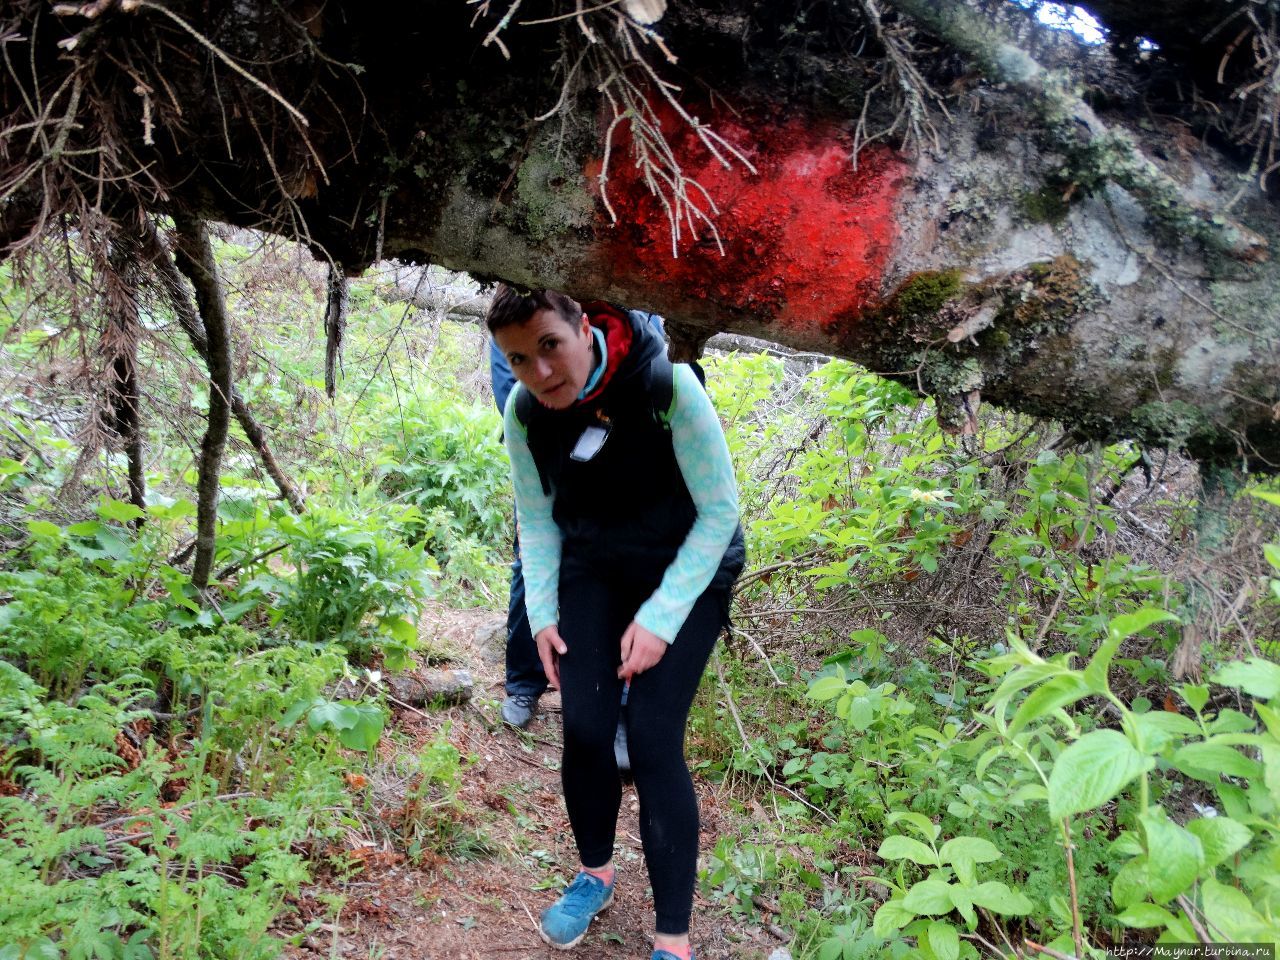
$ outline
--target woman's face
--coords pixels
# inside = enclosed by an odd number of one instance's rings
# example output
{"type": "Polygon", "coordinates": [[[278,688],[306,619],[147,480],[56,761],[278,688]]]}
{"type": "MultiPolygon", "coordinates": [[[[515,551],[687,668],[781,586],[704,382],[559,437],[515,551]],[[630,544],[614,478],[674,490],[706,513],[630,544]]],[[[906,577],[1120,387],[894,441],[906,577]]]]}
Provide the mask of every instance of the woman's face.
{"type": "Polygon", "coordinates": [[[570,323],[554,310],[544,309],[536,312],[524,323],[501,328],[493,334],[499,348],[507,359],[515,376],[543,405],[552,409],[566,409],[577,400],[590,375],[593,359],[593,337],[585,313],[574,323],[570,323]]]}

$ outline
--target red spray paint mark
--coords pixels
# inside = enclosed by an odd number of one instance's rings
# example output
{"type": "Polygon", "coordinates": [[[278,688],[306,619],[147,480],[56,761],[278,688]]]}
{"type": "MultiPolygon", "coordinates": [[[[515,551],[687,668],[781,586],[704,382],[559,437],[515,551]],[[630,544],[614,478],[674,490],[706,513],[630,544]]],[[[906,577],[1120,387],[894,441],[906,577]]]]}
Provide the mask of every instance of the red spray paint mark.
{"type": "MultiPolygon", "coordinates": [[[[726,252],[722,258],[709,229],[701,224],[696,242],[682,229],[678,258],[672,259],[671,226],[661,202],[651,193],[633,159],[629,141],[615,142],[606,188],[619,222],[610,224],[606,213],[600,233],[611,271],[651,289],[678,285],[680,301],[707,300],[758,315],[771,315],[800,332],[831,334],[855,319],[876,297],[896,239],[895,202],[908,167],[888,148],[863,148],[856,171],[850,159],[852,144],[848,136],[831,123],[807,124],[801,119],[715,118],[712,127],[749,157],[758,172],[754,175],[736,161],[727,169],[707,151],[688,126],[668,114],[662,124],[687,177],[699,182],[721,211],[714,218],[726,252]]],[[[593,178],[599,173],[599,161],[586,173],[593,178]]],[[[691,192],[710,211],[696,189],[691,192]]]]}

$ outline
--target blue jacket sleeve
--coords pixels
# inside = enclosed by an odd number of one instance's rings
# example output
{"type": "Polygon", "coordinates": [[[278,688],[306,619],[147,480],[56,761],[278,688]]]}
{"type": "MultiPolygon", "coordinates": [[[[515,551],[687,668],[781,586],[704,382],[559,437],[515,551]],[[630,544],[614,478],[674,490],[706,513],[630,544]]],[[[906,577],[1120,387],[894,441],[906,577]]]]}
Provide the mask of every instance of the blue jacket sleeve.
{"type": "Polygon", "coordinates": [[[527,434],[515,412],[518,389],[512,391],[504,412],[504,437],[511,463],[525,590],[525,603],[531,631],[535,638],[539,631],[558,622],[558,588],[561,553],[561,535],[552,515],[553,497],[544,493],[536,465],[528,446],[527,434]]]}
{"type": "Polygon", "coordinates": [[[489,353],[492,390],[496,405],[501,414],[505,411],[507,400],[516,381],[513,373],[504,355],[491,336],[489,353]]]}
{"type": "Polygon", "coordinates": [[[637,623],[671,644],[693,606],[713,578],[737,528],[739,519],[736,483],[728,447],[716,413],[706,393],[689,365],[679,364],[674,367],[674,401],[671,425],[674,453],[697,512],[694,523],[654,594],[643,603],[635,617],[637,623]]]}

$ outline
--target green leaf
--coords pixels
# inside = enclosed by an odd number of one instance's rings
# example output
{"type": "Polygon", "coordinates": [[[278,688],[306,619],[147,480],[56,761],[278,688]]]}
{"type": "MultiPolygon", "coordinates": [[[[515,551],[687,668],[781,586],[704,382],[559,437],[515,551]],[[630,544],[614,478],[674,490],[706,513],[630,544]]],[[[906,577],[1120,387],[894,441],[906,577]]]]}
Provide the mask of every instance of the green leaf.
{"type": "Polygon", "coordinates": [[[1250,657],[1245,660],[1228,663],[1215,672],[1211,679],[1222,685],[1240,689],[1254,697],[1269,700],[1280,697],[1280,666],[1258,657],[1250,657]]]}
{"type": "Polygon", "coordinates": [[[1273,568],[1280,572],[1280,545],[1268,544],[1263,546],[1264,555],[1273,568]]]}
{"type": "Polygon", "coordinates": [[[61,950],[52,940],[45,936],[39,936],[29,941],[24,949],[16,945],[10,945],[9,949],[16,951],[11,955],[19,960],[58,960],[62,957],[61,950]]]}
{"type": "Polygon", "coordinates": [[[1280,493],[1258,490],[1249,490],[1250,495],[1254,496],[1276,506],[1280,506],[1280,493]]]}
{"type": "Polygon", "coordinates": [[[1200,727],[1188,717],[1163,710],[1155,710],[1140,714],[1134,714],[1131,718],[1142,752],[1151,754],[1158,753],[1173,740],[1200,734],[1200,727]]]}
{"type": "Polygon", "coordinates": [[[1252,731],[1256,726],[1256,722],[1252,717],[1232,708],[1224,708],[1205,726],[1211,735],[1228,734],[1252,731]]]}
{"type": "Polygon", "coordinates": [[[1048,787],[1050,815],[1054,820],[1093,809],[1114,798],[1131,781],[1154,767],[1155,759],[1141,755],[1123,734],[1113,730],[1098,730],[1085,735],[1065,749],[1059,757],[1050,774],[1048,787]]]}
{"type": "Polygon", "coordinates": [[[290,727],[298,721],[317,701],[313,700],[303,699],[293,704],[284,714],[280,722],[282,726],[286,728],[290,727]]]}
{"type": "Polygon", "coordinates": [[[382,620],[379,627],[399,643],[409,647],[415,646],[418,638],[416,629],[412,623],[403,617],[395,617],[382,620]]]}
{"type": "Polygon", "coordinates": [[[1118,616],[1112,619],[1108,626],[1108,637],[1122,640],[1147,628],[1156,623],[1168,621],[1179,621],[1178,617],[1170,611],[1149,607],[1145,607],[1131,613],[1118,616]]]}
{"type": "Polygon", "coordinates": [[[968,891],[973,903],[1000,914],[1021,916],[1029,914],[1033,908],[1031,901],[1020,892],[1010,889],[1006,884],[996,881],[986,881],[968,891]]]}
{"type": "Polygon", "coordinates": [[[1197,714],[1203,711],[1204,707],[1208,701],[1210,691],[1208,685],[1202,685],[1184,684],[1178,688],[1178,692],[1191,709],[1197,714]]]}
{"type": "Polygon", "coordinates": [[[1148,887],[1152,899],[1158,903],[1167,902],[1190,887],[1203,868],[1204,856],[1199,839],[1183,827],[1169,820],[1164,810],[1154,806],[1138,818],[1144,829],[1146,836],[1148,887]]]}
{"type": "Polygon", "coordinates": [[[1107,635],[1084,670],[1084,680],[1091,690],[1100,694],[1107,689],[1107,674],[1115,654],[1124,640],[1156,623],[1178,619],[1173,613],[1157,608],[1145,607],[1136,611],[1113,618],[1109,623],[1107,635]]]}
{"type": "Polygon", "coordinates": [[[1266,728],[1276,740],[1280,742],[1280,705],[1274,707],[1255,702],[1254,706],[1258,715],[1263,721],[1266,728]]]}
{"type": "Polygon", "coordinates": [[[971,928],[976,925],[977,919],[973,909],[972,887],[952,885],[949,892],[952,903],[957,911],[961,914],[965,921],[971,928]]]}
{"type": "Polygon", "coordinates": [[[96,511],[102,519],[124,523],[147,516],[145,511],[134,504],[115,499],[108,499],[97,506],[96,511]]]}
{"type": "Polygon", "coordinates": [[[148,504],[147,512],[158,519],[179,519],[196,516],[197,512],[196,506],[192,501],[185,499],[179,499],[170,504],[148,504]]]}
{"type": "Polygon", "coordinates": [[[385,724],[385,714],[381,708],[375,705],[360,705],[355,708],[359,717],[353,726],[339,731],[339,740],[345,748],[369,752],[379,740],[385,724]]]}
{"type": "Polygon", "coordinates": [[[1173,764],[1181,771],[1192,777],[1212,783],[1218,782],[1220,775],[1248,778],[1256,776],[1260,771],[1259,764],[1229,745],[1208,740],[1187,744],[1175,751],[1172,758],[1173,764]]]}
{"type": "Polygon", "coordinates": [[[957,931],[951,924],[935,921],[928,926],[927,937],[929,945],[938,960],[959,960],[959,936],[957,931]]]}
{"type": "Polygon", "coordinates": [[[860,732],[866,731],[874,720],[874,708],[871,702],[865,697],[854,697],[849,704],[847,718],[854,729],[860,732]]]}
{"type": "Polygon", "coordinates": [[[1200,840],[1205,860],[1205,866],[1210,869],[1224,862],[1245,847],[1252,839],[1252,831],[1244,825],[1228,817],[1219,816],[1194,820],[1187,824],[1187,829],[1200,840]]]}
{"type": "Polygon", "coordinates": [[[1143,929],[1157,927],[1163,928],[1175,920],[1173,915],[1165,909],[1152,903],[1144,902],[1132,905],[1117,916],[1118,921],[1129,928],[1143,929]]]}
{"type": "Polygon", "coordinates": [[[1028,695],[1015,714],[1009,726],[1009,736],[1015,735],[1028,724],[1059,709],[1085,697],[1098,690],[1087,683],[1080,672],[1069,672],[1048,681],[1028,695]]]}
{"type": "Polygon", "coordinates": [[[919,833],[930,841],[936,841],[941,829],[924,815],[913,811],[895,811],[886,818],[886,823],[891,826],[901,822],[919,833]]]}
{"type": "Polygon", "coordinates": [[[1280,746],[1273,744],[1264,744],[1260,748],[1264,763],[1264,769],[1263,782],[1270,793],[1275,804],[1280,807],[1280,746]]]}
{"type": "Polygon", "coordinates": [[[1149,893],[1147,863],[1145,855],[1134,858],[1122,866],[1113,879],[1111,888],[1113,902],[1122,910],[1146,900],[1149,893]]]}
{"type": "Polygon", "coordinates": [[[885,838],[876,854],[885,861],[906,859],[923,866],[941,866],[937,854],[925,844],[916,839],[900,835],[893,835],[885,838]]]}
{"type": "Polygon", "coordinates": [[[29,520],[26,524],[28,531],[34,536],[38,538],[60,538],[63,534],[63,530],[57,525],[47,521],[37,520],[29,520]]]}
{"type": "Polygon", "coordinates": [[[915,919],[916,913],[904,906],[904,902],[898,898],[886,902],[877,910],[873,922],[873,931],[878,937],[887,938],[915,919]]]}
{"type": "Polygon", "coordinates": [[[1272,926],[1256,911],[1246,895],[1233,887],[1225,885],[1212,878],[1207,878],[1200,887],[1205,918],[1209,925],[1229,943],[1261,942],[1274,939],[1272,926]]]}
{"type": "Polygon", "coordinates": [[[360,714],[354,705],[335,701],[321,701],[314,704],[308,716],[308,726],[314,731],[318,732],[328,727],[341,731],[353,728],[360,721],[360,714]]]}
{"type": "Polygon", "coordinates": [[[927,879],[917,883],[909,889],[903,900],[903,906],[917,915],[935,915],[949,913],[954,908],[950,894],[951,884],[937,879],[927,879]]]}
{"type": "Polygon", "coordinates": [[[840,676],[825,676],[816,680],[810,685],[807,695],[811,700],[824,701],[832,699],[844,692],[846,685],[844,678],[840,676]]]}
{"type": "Polygon", "coordinates": [[[950,839],[944,844],[939,852],[942,862],[952,864],[961,883],[970,887],[976,883],[975,864],[986,863],[1001,859],[1002,853],[990,841],[975,837],[963,836],[950,839]]]}
{"type": "Polygon", "coordinates": [[[224,622],[233,623],[245,614],[257,607],[263,602],[257,597],[222,605],[219,612],[224,622]]]}

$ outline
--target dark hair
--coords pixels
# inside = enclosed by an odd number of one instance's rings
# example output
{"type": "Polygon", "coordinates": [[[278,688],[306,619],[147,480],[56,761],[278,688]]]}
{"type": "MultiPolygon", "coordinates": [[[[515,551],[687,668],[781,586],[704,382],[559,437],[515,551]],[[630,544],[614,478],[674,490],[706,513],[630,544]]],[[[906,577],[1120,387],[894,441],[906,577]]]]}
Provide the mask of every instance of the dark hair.
{"type": "Polygon", "coordinates": [[[553,290],[519,288],[505,283],[499,283],[486,318],[486,324],[490,333],[509,326],[522,324],[540,310],[553,310],[570,325],[575,324],[584,312],[579,303],[567,295],[553,290]]]}

